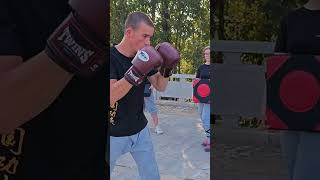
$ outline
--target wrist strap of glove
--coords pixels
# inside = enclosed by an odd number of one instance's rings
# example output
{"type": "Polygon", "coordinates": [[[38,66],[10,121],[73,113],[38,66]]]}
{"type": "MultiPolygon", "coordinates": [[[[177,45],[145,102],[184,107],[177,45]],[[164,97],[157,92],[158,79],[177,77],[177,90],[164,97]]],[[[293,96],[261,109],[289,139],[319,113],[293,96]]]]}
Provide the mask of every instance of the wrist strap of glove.
{"type": "Polygon", "coordinates": [[[134,66],[131,66],[127,71],[124,76],[124,77],[128,82],[134,86],[137,86],[142,83],[145,77],[145,75],[144,75],[137,70],[134,66]]]}
{"type": "Polygon", "coordinates": [[[103,43],[92,36],[92,34],[86,30],[86,29],[76,18],[74,13],[70,13],[70,14],[64,21],[47,40],[47,44],[44,50],[49,57],[57,64],[68,72],[72,74],[76,74],[82,76],[88,77],[92,75],[104,65],[106,61],[106,54],[107,46],[103,43]]]}

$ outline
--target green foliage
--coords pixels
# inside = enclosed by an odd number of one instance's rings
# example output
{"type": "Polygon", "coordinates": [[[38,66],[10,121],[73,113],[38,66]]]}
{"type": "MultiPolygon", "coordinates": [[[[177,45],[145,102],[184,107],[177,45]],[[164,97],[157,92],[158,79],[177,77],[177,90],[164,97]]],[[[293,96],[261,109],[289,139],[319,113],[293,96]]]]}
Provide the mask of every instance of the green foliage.
{"type": "MultiPolygon", "coordinates": [[[[217,7],[217,12],[214,18],[217,22],[216,31],[218,36],[216,39],[234,40],[243,41],[275,41],[279,30],[279,25],[282,17],[283,17],[290,11],[303,5],[308,0],[238,0],[223,0],[218,2],[220,3],[217,7]]],[[[243,63],[256,64],[261,64],[264,58],[262,55],[254,54],[243,54],[241,58],[243,63]]]]}
{"type": "MultiPolygon", "coordinates": [[[[224,30],[223,35],[224,39],[229,40],[235,40],[258,41],[274,41],[276,37],[279,27],[280,20],[284,16],[290,11],[294,9],[303,5],[307,0],[264,0],[227,0],[223,1],[219,1],[224,4],[218,7],[221,9],[217,9],[217,15],[219,12],[223,12],[223,16],[215,17],[218,22],[218,31],[224,30]],[[223,23],[221,28],[219,23],[223,23]]],[[[221,36],[217,38],[221,39],[222,35],[221,36]]]]}
{"type": "Polygon", "coordinates": [[[233,2],[229,4],[228,3],[228,7],[226,11],[225,22],[225,35],[226,39],[231,39],[231,40],[235,39],[240,40],[250,40],[261,41],[267,39],[267,32],[263,31],[266,26],[267,21],[265,13],[266,12],[260,11],[261,7],[260,0],[255,1],[250,3],[247,1],[242,0],[233,1],[233,2]]]}
{"type": "Polygon", "coordinates": [[[141,11],[149,15],[156,27],[152,42],[154,46],[159,42],[168,41],[174,45],[181,53],[181,62],[177,70],[178,73],[194,74],[196,70],[203,60],[202,51],[204,47],[209,45],[210,29],[210,19],[209,0],[186,0],[182,1],[166,0],[128,0],[124,1],[118,0],[111,0],[110,14],[111,20],[111,32],[110,37],[111,43],[116,43],[120,42],[123,36],[124,24],[126,17],[130,12],[137,11],[141,11]]]}

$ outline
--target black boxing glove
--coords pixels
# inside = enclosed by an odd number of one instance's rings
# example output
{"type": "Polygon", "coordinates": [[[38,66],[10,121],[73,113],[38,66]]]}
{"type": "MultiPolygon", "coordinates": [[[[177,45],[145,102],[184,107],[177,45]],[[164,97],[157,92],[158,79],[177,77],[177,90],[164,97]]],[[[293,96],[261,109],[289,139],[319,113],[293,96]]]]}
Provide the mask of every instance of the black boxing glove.
{"type": "Polygon", "coordinates": [[[167,78],[171,76],[172,75],[172,71],[178,64],[180,60],[180,54],[171,44],[167,42],[165,42],[158,44],[156,47],[156,49],[162,57],[163,58],[163,62],[160,68],[160,73],[163,77],[167,78]]]}
{"type": "Polygon", "coordinates": [[[156,68],[160,66],[162,64],[163,60],[159,53],[151,46],[145,46],[145,47],[138,51],[136,55],[132,61],[132,65],[127,71],[124,76],[127,81],[131,84],[135,86],[137,86],[142,83],[144,79],[151,70],[156,68]]]}
{"type": "Polygon", "coordinates": [[[70,73],[82,76],[90,76],[100,69],[106,64],[107,52],[107,41],[106,37],[107,33],[107,1],[103,0],[71,0],[69,3],[73,10],[69,15],[51,35],[48,39],[45,51],[48,56],[57,64],[70,73]]]}

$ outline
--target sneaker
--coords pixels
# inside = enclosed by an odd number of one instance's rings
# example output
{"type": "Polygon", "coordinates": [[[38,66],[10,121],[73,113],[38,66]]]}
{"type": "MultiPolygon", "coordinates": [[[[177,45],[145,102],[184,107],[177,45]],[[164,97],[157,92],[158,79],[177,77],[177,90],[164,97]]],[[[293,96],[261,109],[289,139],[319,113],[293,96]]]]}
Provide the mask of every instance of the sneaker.
{"type": "Polygon", "coordinates": [[[202,143],[202,146],[206,146],[211,143],[209,141],[207,137],[202,143]]]}
{"type": "Polygon", "coordinates": [[[164,133],[160,127],[158,126],[156,126],[155,129],[155,133],[158,134],[163,134],[164,133]]]}

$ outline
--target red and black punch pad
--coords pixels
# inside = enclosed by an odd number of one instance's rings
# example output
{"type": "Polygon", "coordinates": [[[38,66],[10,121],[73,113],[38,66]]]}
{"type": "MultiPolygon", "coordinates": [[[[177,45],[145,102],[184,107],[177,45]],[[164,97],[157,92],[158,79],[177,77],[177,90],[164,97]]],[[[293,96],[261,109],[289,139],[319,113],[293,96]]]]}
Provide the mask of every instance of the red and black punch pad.
{"type": "Polygon", "coordinates": [[[197,78],[193,80],[193,102],[196,103],[210,103],[210,86],[209,84],[210,80],[208,79],[201,79],[197,78]]]}
{"type": "Polygon", "coordinates": [[[303,130],[301,131],[320,131],[320,57],[311,55],[280,55],[278,56],[272,56],[267,59],[267,109],[266,107],[267,122],[268,126],[272,129],[303,130]]]}

